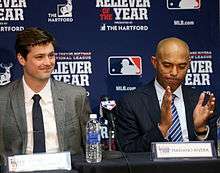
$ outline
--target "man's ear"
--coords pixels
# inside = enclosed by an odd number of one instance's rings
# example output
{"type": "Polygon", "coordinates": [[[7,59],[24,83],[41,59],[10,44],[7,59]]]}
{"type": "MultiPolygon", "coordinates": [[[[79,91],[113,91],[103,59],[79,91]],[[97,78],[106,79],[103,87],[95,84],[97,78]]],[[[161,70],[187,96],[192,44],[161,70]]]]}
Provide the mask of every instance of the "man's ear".
{"type": "Polygon", "coordinates": [[[17,58],[19,62],[23,67],[26,61],[23,56],[19,53],[17,54],[17,58]]]}
{"type": "Polygon", "coordinates": [[[187,66],[188,64],[188,68],[190,68],[191,58],[189,56],[188,62],[187,66]]]}
{"type": "Polygon", "coordinates": [[[157,58],[154,56],[151,57],[151,62],[154,68],[156,69],[157,63],[157,58]]]}
{"type": "Polygon", "coordinates": [[[191,58],[190,56],[188,60],[189,62],[190,64],[191,62],[191,58]]]}

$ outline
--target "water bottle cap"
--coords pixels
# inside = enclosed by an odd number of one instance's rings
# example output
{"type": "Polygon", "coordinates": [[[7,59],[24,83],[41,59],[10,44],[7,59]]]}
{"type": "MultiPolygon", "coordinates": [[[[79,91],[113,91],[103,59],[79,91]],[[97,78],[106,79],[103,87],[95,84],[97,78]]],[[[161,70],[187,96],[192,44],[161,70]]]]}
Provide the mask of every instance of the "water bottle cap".
{"type": "Polygon", "coordinates": [[[97,114],[90,114],[90,118],[92,119],[96,119],[97,118],[97,114]]]}

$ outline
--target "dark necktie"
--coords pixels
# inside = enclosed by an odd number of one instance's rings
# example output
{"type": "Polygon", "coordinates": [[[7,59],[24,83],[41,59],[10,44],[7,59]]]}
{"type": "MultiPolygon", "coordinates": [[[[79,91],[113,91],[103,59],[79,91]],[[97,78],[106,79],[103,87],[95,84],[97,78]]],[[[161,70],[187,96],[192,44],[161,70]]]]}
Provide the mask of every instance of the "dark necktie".
{"type": "Polygon", "coordinates": [[[45,138],[44,127],[42,111],[41,107],[39,102],[41,98],[39,94],[35,94],[32,98],[34,101],[32,110],[33,126],[33,153],[35,153],[46,152],[45,145],[45,138]]]}
{"type": "Polygon", "coordinates": [[[182,132],[180,122],[178,113],[176,108],[174,104],[174,100],[176,96],[173,93],[172,98],[171,106],[172,118],[172,124],[169,130],[169,137],[170,141],[175,142],[182,142],[183,140],[182,132]]]}

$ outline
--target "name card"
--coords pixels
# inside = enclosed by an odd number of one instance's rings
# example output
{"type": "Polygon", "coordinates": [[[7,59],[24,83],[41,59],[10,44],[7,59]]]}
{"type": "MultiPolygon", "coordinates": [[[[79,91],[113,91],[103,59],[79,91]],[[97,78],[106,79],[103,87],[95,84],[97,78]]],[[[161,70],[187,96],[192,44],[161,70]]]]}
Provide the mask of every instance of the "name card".
{"type": "Polygon", "coordinates": [[[19,172],[38,171],[58,170],[71,170],[71,159],[70,152],[63,152],[61,153],[48,153],[50,154],[44,153],[35,154],[23,155],[17,155],[9,157],[8,158],[8,164],[9,172],[19,172]]]}
{"type": "Polygon", "coordinates": [[[170,159],[197,158],[216,158],[216,154],[214,149],[213,142],[211,141],[207,141],[199,142],[195,141],[193,142],[182,142],[178,143],[166,142],[158,142],[152,143],[152,150],[154,158],[154,160],[161,159],[170,159]]]}

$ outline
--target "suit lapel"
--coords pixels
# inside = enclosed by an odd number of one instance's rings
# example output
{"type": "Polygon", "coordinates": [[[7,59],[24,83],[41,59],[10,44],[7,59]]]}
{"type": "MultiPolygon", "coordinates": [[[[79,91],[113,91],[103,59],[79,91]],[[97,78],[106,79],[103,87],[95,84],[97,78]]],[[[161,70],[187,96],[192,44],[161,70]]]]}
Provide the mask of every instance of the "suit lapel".
{"type": "Polygon", "coordinates": [[[193,110],[194,110],[191,104],[190,105],[191,101],[191,100],[193,96],[191,95],[190,94],[188,90],[183,85],[183,95],[185,107],[186,114],[187,126],[189,138],[189,140],[193,140],[195,135],[194,131],[193,118],[193,110]]]}
{"type": "Polygon", "coordinates": [[[26,149],[27,139],[27,125],[26,116],[25,107],[24,96],[24,92],[22,80],[19,80],[15,86],[15,88],[16,89],[12,90],[11,97],[11,103],[12,109],[18,125],[23,141],[23,154],[26,149]]]}
{"type": "Polygon", "coordinates": [[[144,95],[148,95],[146,96],[150,99],[149,100],[143,99],[144,101],[145,106],[148,108],[150,115],[151,119],[154,123],[155,124],[159,123],[160,121],[160,112],[161,112],[160,110],[159,103],[156,92],[154,85],[154,80],[149,83],[149,84],[144,87],[142,91],[144,95]]]}
{"type": "Polygon", "coordinates": [[[58,138],[59,143],[60,151],[63,151],[64,149],[64,135],[65,117],[65,110],[64,99],[63,97],[61,88],[57,87],[57,83],[52,78],[51,80],[51,88],[53,101],[54,107],[55,119],[57,128],[58,138]]]}

